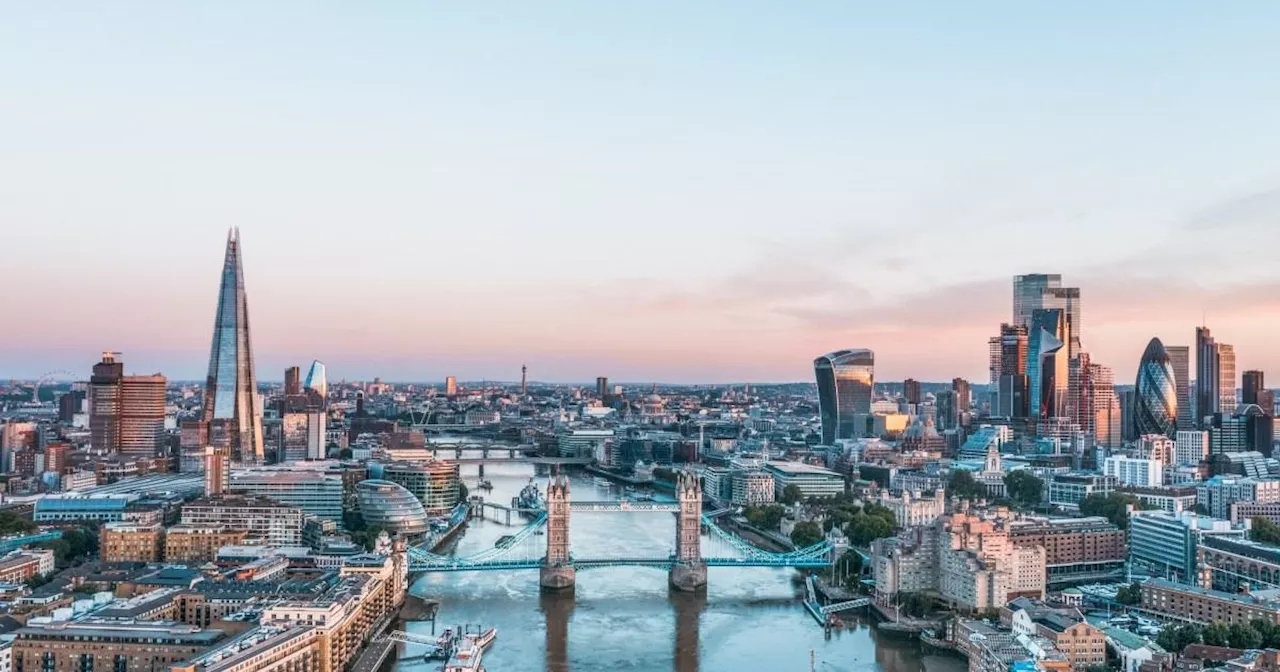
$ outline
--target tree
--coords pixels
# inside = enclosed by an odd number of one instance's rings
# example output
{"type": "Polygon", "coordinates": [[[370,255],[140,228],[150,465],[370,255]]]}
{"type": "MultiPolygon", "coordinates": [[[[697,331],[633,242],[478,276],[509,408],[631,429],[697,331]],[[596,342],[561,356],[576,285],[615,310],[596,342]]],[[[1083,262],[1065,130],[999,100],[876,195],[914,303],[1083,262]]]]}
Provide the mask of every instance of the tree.
{"type": "Polygon", "coordinates": [[[795,525],[791,534],[791,541],[798,548],[804,548],[820,542],[824,537],[821,527],[818,523],[809,521],[799,522],[795,525]]]}
{"type": "Polygon", "coordinates": [[[1141,603],[1141,583],[1135,582],[1128,586],[1122,586],[1117,590],[1116,601],[1122,604],[1135,605],[1141,603]]]}
{"type": "Polygon", "coordinates": [[[846,551],[835,563],[832,568],[832,577],[833,581],[847,588],[858,585],[862,568],[862,559],[858,553],[851,551],[846,551]]]}
{"type": "Polygon", "coordinates": [[[1040,503],[1043,490],[1044,482],[1029,471],[1020,469],[1007,474],[1004,478],[1006,489],[1010,497],[1018,503],[1027,507],[1034,507],[1040,503]]]}
{"type": "Polygon", "coordinates": [[[897,599],[897,605],[899,612],[908,616],[923,617],[932,609],[932,599],[925,595],[913,593],[901,593],[897,599]]]}
{"type": "Polygon", "coordinates": [[[349,448],[344,448],[339,451],[339,459],[346,460],[353,459],[353,451],[349,448]]]}
{"type": "Polygon", "coordinates": [[[1103,495],[1094,493],[1083,499],[1079,504],[1081,514],[1085,516],[1100,516],[1105,517],[1118,527],[1127,530],[1129,517],[1127,507],[1132,504],[1135,509],[1148,509],[1153,507],[1143,504],[1132,495],[1117,493],[1103,495]]]}
{"type": "Polygon", "coordinates": [[[778,505],[769,505],[764,507],[748,507],[745,512],[748,522],[757,527],[766,530],[777,530],[785,513],[785,507],[778,505]]]}
{"type": "Polygon", "coordinates": [[[1255,649],[1259,647],[1263,644],[1263,637],[1249,625],[1240,623],[1233,623],[1228,627],[1230,645],[1232,648],[1245,649],[1255,649]]]}
{"type": "Polygon", "coordinates": [[[1230,639],[1230,633],[1229,629],[1225,623],[1221,621],[1214,621],[1202,631],[1203,642],[1207,645],[1212,646],[1228,646],[1230,639]]]}
{"type": "Polygon", "coordinates": [[[1252,527],[1250,533],[1250,538],[1254,541],[1271,544],[1280,544],[1280,527],[1267,518],[1261,516],[1252,518],[1252,527]]]}
{"type": "Polygon", "coordinates": [[[1201,641],[1201,629],[1197,626],[1192,624],[1178,625],[1171,624],[1163,629],[1157,639],[1157,643],[1167,651],[1177,654],[1190,645],[1201,641]]]}
{"type": "Polygon", "coordinates": [[[852,544],[865,547],[875,540],[892,536],[895,530],[894,524],[879,516],[870,516],[860,512],[846,528],[845,533],[849,538],[852,544]]]}
{"type": "Polygon", "coordinates": [[[38,531],[38,526],[32,521],[17,514],[12,511],[0,511],[0,536],[7,536],[19,534],[29,534],[38,531]]]}
{"type": "Polygon", "coordinates": [[[797,484],[788,484],[785,488],[779,501],[783,504],[790,505],[794,504],[803,500],[803,493],[797,484]]]}
{"type": "Polygon", "coordinates": [[[946,489],[950,496],[965,499],[981,499],[987,496],[986,487],[975,480],[970,472],[962,470],[954,469],[951,473],[946,489]]]}
{"type": "Polygon", "coordinates": [[[459,482],[458,486],[459,498],[459,502],[464,502],[468,501],[469,497],[469,491],[464,483],[459,482]]]}

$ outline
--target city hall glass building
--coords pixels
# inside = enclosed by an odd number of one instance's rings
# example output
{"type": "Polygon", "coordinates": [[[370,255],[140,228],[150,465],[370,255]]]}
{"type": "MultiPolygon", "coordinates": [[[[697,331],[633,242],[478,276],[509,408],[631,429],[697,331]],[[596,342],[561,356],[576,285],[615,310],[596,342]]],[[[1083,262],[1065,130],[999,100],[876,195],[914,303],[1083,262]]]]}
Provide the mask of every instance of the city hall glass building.
{"type": "Polygon", "coordinates": [[[874,381],[874,353],[868,349],[853,349],[833,352],[814,359],[814,365],[819,401],[819,408],[822,431],[822,443],[831,445],[836,439],[857,438],[865,432],[865,428],[856,428],[855,421],[858,415],[870,415],[874,381]]]}

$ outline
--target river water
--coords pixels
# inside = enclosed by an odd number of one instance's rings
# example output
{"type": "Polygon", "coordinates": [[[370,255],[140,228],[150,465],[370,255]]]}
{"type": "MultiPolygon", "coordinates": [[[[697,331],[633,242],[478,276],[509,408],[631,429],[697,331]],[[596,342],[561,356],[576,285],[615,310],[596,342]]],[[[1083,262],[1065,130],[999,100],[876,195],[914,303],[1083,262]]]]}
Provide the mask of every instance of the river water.
{"type": "MultiPolygon", "coordinates": [[[[963,672],[963,661],[922,655],[916,643],[882,637],[864,621],[827,638],[799,601],[803,588],[793,583],[794,570],[767,568],[711,568],[705,596],[668,591],[666,570],[624,567],[579,570],[572,594],[541,594],[537,570],[426,574],[413,583],[412,593],[442,603],[435,629],[464,624],[498,628],[498,638],[483,657],[488,672],[589,672],[808,671],[811,652],[820,671],[963,672]]],[[[671,513],[572,513],[571,548],[576,557],[665,557],[674,549],[675,519],[671,513]]],[[[494,486],[493,492],[478,492],[477,466],[463,466],[463,476],[472,492],[504,505],[534,476],[545,493],[547,473],[527,464],[488,464],[484,473],[494,486]]],[[[473,520],[450,551],[463,557],[492,547],[499,538],[520,529],[489,521],[473,520]]],[[[621,488],[580,472],[571,476],[571,497],[576,500],[617,500],[623,496],[621,488]]],[[[422,647],[408,645],[401,650],[397,672],[435,672],[442,663],[421,661],[422,647]]],[[[432,633],[431,622],[410,622],[404,627],[411,632],[432,633]]],[[[703,536],[704,555],[722,547],[703,536]]],[[[544,549],[545,535],[530,540],[544,549]]]]}

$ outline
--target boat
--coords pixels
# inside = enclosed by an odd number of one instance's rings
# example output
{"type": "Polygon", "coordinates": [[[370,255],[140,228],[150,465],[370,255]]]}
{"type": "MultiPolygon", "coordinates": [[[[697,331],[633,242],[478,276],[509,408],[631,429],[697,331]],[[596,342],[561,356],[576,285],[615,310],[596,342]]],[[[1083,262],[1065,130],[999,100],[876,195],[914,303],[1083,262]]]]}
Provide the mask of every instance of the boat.
{"type": "Polygon", "coordinates": [[[486,649],[493,642],[496,637],[496,627],[491,627],[483,632],[471,633],[467,633],[463,635],[463,639],[474,644],[482,650],[486,649]]]}
{"type": "Polygon", "coordinates": [[[484,669],[481,664],[483,650],[472,642],[464,639],[458,648],[450,658],[444,668],[444,672],[483,672],[484,669]]]}

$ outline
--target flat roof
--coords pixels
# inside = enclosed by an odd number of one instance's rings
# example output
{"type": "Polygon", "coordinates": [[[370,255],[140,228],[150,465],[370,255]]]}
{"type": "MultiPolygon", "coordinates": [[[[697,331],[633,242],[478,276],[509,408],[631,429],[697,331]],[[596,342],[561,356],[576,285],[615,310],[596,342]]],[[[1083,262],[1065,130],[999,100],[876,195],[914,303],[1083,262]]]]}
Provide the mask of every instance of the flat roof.
{"type": "Polygon", "coordinates": [[[766,462],[762,468],[772,470],[787,475],[814,475],[835,477],[839,478],[840,474],[822,467],[799,462],[766,462]]]}

